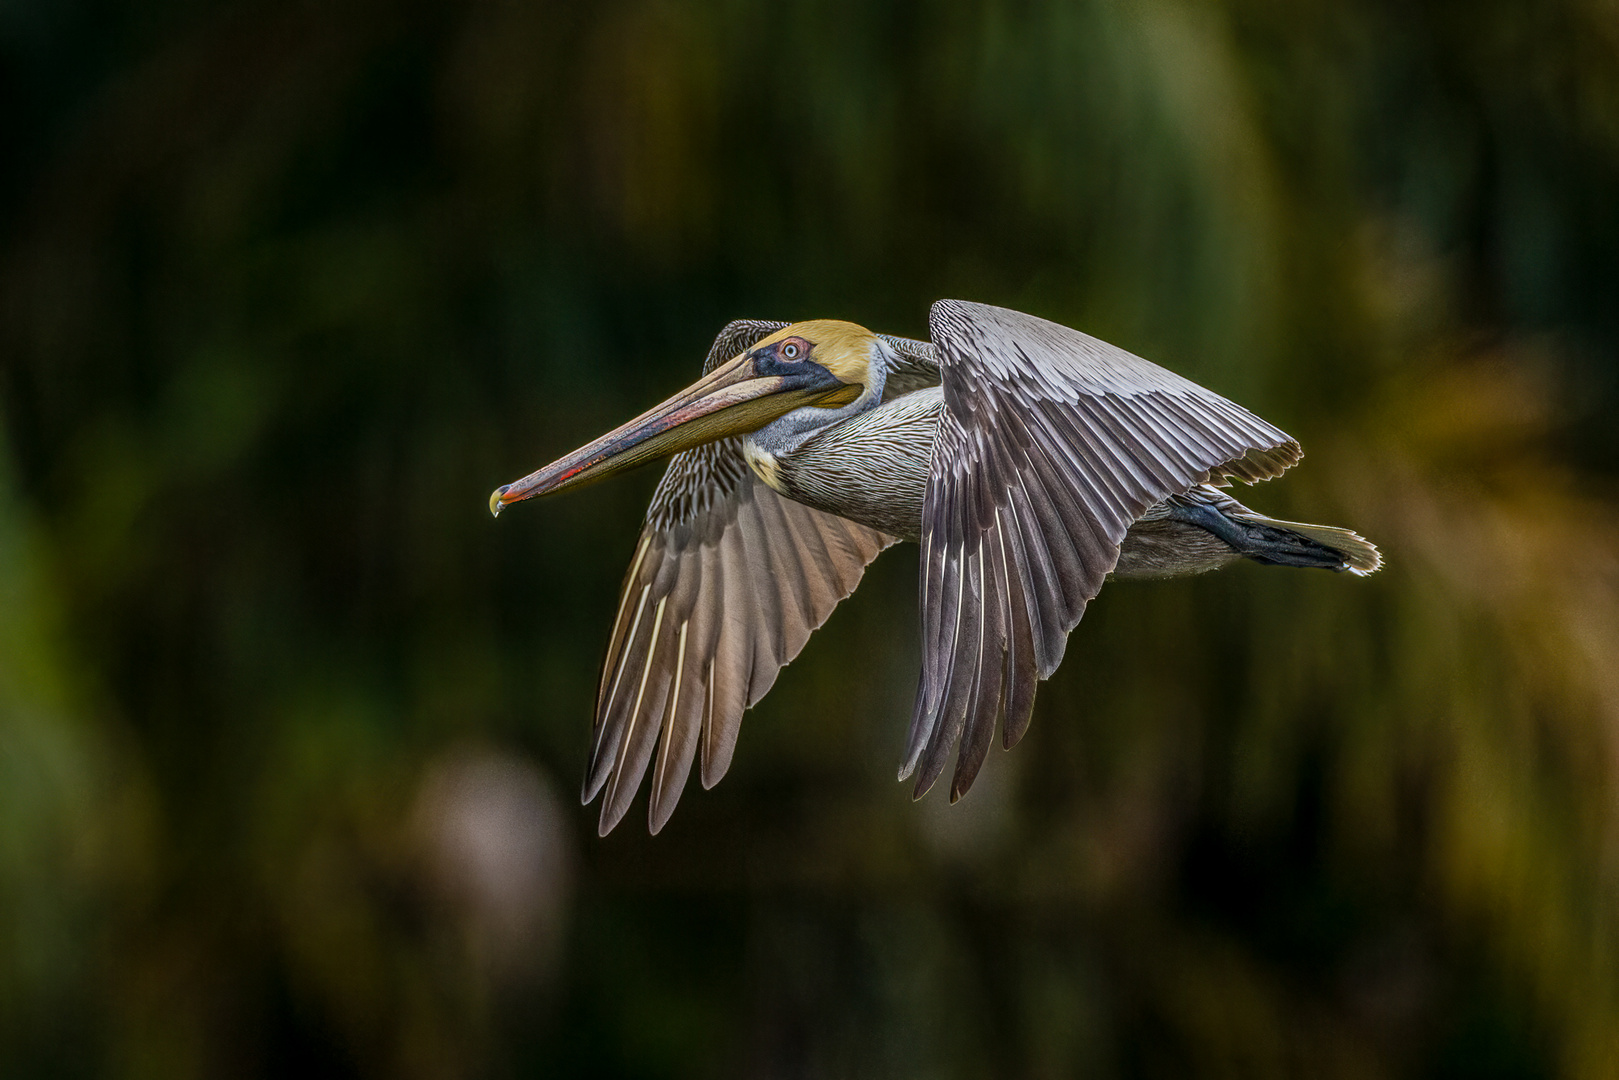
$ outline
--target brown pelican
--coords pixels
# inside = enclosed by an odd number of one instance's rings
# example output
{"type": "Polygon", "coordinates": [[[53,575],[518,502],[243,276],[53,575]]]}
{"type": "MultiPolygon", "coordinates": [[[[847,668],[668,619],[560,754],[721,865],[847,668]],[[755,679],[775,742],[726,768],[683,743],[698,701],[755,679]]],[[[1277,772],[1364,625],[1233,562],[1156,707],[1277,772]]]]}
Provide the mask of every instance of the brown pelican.
{"type": "Polygon", "coordinates": [[[652,501],[623,586],[601,677],[584,802],[606,790],[599,825],[604,835],[621,820],[651,764],[650,828],[655,834],[669,818],[695,757],[706,789],[728,770],[744,710],[757,703],[881,550],[901,539],[920,542],[923,666],[900,779],[914,774],[917,798],[934,783],[958,743],[951,800],[968,790],[1000,725],[1004,747],[1014,746],[1029,725],[1037,682],[1052,675],[1085,608],[1108,577],[1164,577],[1203,572],[1239,560],[1369,574],[1381,565],[1377,548],[1346,529],[1272,520],[1240,504],[1220,488],[1274,477],[1301,459],[1298,442],[1254,414],[1176,374],[1099,340],[1028,314],[946,299],[930,309],[930,343],[882,335],[845,321],[732,321],[716,338],[699,381],[629,423],[492,495],[490,509],[582,485],[652,459],[674,455],[652,501]]]}

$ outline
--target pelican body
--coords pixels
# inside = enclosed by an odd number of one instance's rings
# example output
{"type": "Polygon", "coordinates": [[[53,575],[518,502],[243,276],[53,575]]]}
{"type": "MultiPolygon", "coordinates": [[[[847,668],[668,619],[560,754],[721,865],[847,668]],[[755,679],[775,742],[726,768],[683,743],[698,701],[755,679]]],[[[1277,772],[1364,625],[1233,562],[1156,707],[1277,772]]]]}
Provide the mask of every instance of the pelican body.
{"type": "Polygon", "coordinates": [[[1108,577],[1167,577],[1205,572],[1242,559],[1368,575],[1382,564],[1376,548],[1350,530],[1269,519],[1224,492],[1233,479],[1251,483],[1277,476],[1302,457],[1297,441],[1240,406],[1140,357],[1055,323],[1003,308],[943,299],[931,307],[929,343],[878,334],[852,323],[735,321],[720,331],[697,383],[621,427],[492,495],[490,509],[579,486],[655,458],[674,455],[656,491],[624,584],[601,678],[584,802],[606,791],[599,826],[604,835],[622,819],[650,766],[649,823],[654,834],[667,822],[695,760],[706,788],[728,769],[744,710],[756,704],[880,551],[900,540],[919,542],[923,668],[900,775],[924,795],[959,745],[951,787],[952,802],[970,788],[999,726],[1008,750],[1028,729],[1037,683],[1053,673],[1086,606],[1108,577]]]}

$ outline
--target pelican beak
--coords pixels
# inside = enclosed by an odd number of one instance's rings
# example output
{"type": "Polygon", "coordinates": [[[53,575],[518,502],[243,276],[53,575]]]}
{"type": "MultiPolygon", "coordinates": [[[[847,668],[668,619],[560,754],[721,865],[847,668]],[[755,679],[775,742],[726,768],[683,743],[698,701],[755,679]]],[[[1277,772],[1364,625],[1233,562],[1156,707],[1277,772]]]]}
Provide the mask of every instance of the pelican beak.
{"type": "Polygon", "coordinates": [[[843,382],[818,365],[805,362],[785,374],[778,365],[769,376],[758,373],[753,352],[746,352],[717,367],[694,384],[626,424],[516,482],[499,487],[492,493],[489,506],[495,516],[511,503],[582,486],[640,464],[730,436],[752,432],[795,409],[810,404],[831,408],[846,404],[863,393],[863,386],[843,382]]]}

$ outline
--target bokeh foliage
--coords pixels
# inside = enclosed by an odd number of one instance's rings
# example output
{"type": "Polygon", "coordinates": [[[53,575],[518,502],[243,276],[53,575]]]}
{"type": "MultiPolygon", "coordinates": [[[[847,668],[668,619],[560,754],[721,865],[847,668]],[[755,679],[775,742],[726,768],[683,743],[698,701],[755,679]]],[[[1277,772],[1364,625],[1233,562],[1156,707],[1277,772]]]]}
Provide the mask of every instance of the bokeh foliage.
{"type": "Polygon", "coordinates": [[[0,301],[0,1055],[8,1075],[1242,1076],[1619,1075],[1619,442],[1619,11],[1610,0],[1476,3],[894,0],[307,3],[20,1],[0,7],[8,122],[0,301]],[[485,493],[619,422],[688,380],[726,319],[837,316],[916,336],[937,296],[1007,304],[1095,332],[1230,394],[1302,439],[1308,460],[1247,500],[1276,515],[1352,525],[1384,546],[1389,569],[1369,581],[1260,569],[1103,591],[1040,697],[1032,733],[955,808],[892,783],[914,678],[915,553],[890,552],[747,721],[732,772],[714,792],[689,791],[664,834],[647,838],[636,815],[605,841],[566,794],[581,772],[600,641],[654,472],[489,521],[485,493]]]}

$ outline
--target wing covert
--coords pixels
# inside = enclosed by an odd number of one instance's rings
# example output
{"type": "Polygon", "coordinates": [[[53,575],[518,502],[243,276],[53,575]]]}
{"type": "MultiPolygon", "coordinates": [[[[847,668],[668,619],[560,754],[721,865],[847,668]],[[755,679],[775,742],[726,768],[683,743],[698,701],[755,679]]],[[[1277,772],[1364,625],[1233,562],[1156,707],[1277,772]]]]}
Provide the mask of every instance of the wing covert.
{"type": "Polygon", "coordinates": [[[887,402],[897,397],[940,384],[940,371],[936,351],[932,343],[880,333],[879,337],[892,349],[894,359],[887,374],[883,401],[887,402]]]}
{"type": "Polygon", "coordinates": [[[1300,458],[1299,446],[1286,433],[1215,393],[1114,346],[1046,320],[989,305],[946,300],[934,304],[929,322],[946,402],[923,506],[921,576],[923,670],[901,779],[920,768],[914,789],[918,798],[938,778],[953,746],[961,743],[950,794],[953,801],[971,786],[1000,722],[1007,748],[1020,740],[1030,719],[1036,684],[1059,666],[1069,633],[1116,564],[1126,530],[1149,506],[1201,483],[1253,482],[1277,475],[1300,458]]]}

